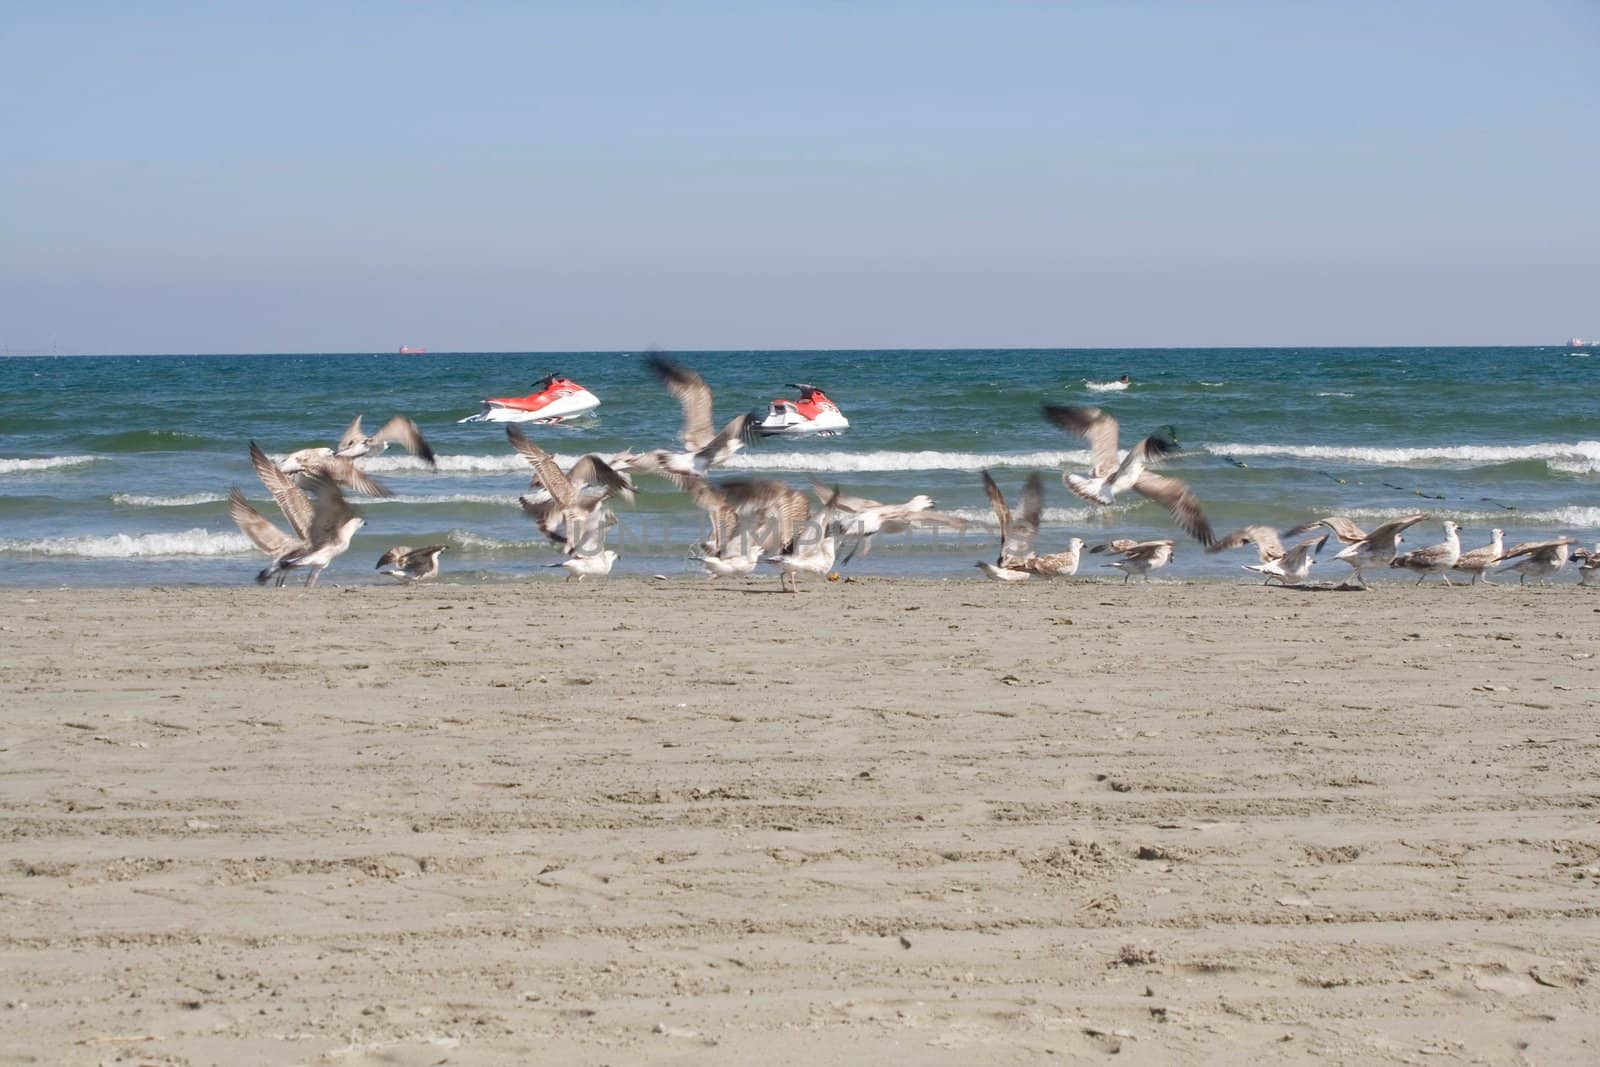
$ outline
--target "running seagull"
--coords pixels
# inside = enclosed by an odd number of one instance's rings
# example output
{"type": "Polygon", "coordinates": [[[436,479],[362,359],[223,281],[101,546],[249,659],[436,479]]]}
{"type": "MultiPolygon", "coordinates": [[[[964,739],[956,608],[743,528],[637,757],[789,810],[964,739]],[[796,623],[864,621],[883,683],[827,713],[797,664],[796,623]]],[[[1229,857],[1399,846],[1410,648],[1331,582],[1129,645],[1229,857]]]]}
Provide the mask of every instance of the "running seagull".
{"type": "Polygon", "coordinates": [[[1228,534],[1206,549],[1210,554],[1248,545],[1256,546],[1259,561],[1257,565],[1242,565],[1243,569],[1265,576],[1263,584],[1270,584],[1275,578],[1283,585],[1304,585],[1308,578],[1311,566],[1315,563],[1314,553],[1320,550],[1329,536],[1307,538],[1287,551],[1283,547],[1275,529],[1267,526],[1250,525],[1228,534]]]}
{"type": "Polygon", "coordinates": [[[714,433],[712,393],[702,377],[694,371],[659,356],[650,356],[646,365],[679,402],[685,419],[679,437],[686,451],[658,449],[631,458],[632,469],[647,473],[703,475],[712,467],[721,464],[756,437],[757,420],[750,414],[737,416],[728,422],[719,433],[714,433]]]}
{"type": "Polygon", "coordinates": [[[740,577],[750,574],[765,553],[787,551],[810,517],[810,505],[804,494],[778,481],[739,478],[716,484],[695,476],[677,476],[674,480],[709,517],[712,534],[697,546],[700,553],[692,557],[701,562],[713,580],[718,577],[740,577]]]}
{"type": "Polygon", "coordinates": [[[1026,581],[1035,573],[1024,565],[1024,561],[1033,555],[1032,542],[1038,531],[1043,509],[1042,481],[1037,473],[1030,474],[1024,485],[1019,501],[1019,515],[1014,515],[1001,490],[987,470],[979,472],[996,517],[1001,545],[995,562],[978,561],[975,565],[991,578],[1001,581],[1026,581]]]}
{"type": "Polygon", "coordinates": [[[1572,558],[1581,562],[1579,569],[1579,586],[1586,586],[1599,583],[1591,583],[1590,579],[1600,568],[1600,543],[1597,543],[1593,550],[1585,549],[1577,549],[1572,552],[1572,558]]]}
{"type": "Polygon", "coordinates": [[[603,546],[607,530],[616,522],[615,515],[602,505],[613,493],[632,499],[632,482],[597,456],[585,455],[564,472],[553,456],[531,441],[515,425],[506,425],[507,439],[532,466],[538,489],[519,498],[520,506],[547,538],[562,545],[566,554],[593,555],[603,546]]]}
{"type": "Polygon", "coordinates": [[[335,481],[325,474],[311,477],[310,493],[312,511],[309,531],[304,545],[275,558],[272,564],[257,575],[257,583],[262,584],[295,568],[310,568],[306,588],[314,586],[321,572],[336,558],[347,550],[355,533],[366,522],[349,505],[335,481]]]}
{"type": "Polygon", "coordinates": [[[1487,574],[1488,568],[1500,560],[1504,553],[1503,530],[1496,528],[1491,531],[1491,540],[1488,545],[1462,553],[1453,566],[1454,570],[1470,573],[1472,577],[1471,584],[1477,584],[1480,579],[1486,584],[1495,584],[1488,579],[1487,574]]]}
{"type": "Polygon", "coordinates": [[[1330,516],[1304,523],[1286,532],[1287,537],[1298,536],[1318,527],[1325,527],[1346,546],[1335,557],[1351,566],[1353,572],[1339,587],[1348,587],[1352,579],[1360,582],[1363,589],[1368,587],[1362,573],[1363,569],[1387,567],[1394,558],[1404,530],[1425,519],[1427,515],[1419,513],[1390,521],[1367,533],[1346,516],[1330,516]]]}
{"type": "Polygon", "coordinates": [[[834,518],[836,501],[831,496],[816,520],[807,522],[783,553],[765,557],[765,561],[780,568],[780,587],[798,593],[798,575],[802,573],[826,575],[832,570],[836,556],[838,540],[842,533],[842,525],[834,518]]]}
{"type": "Polygon", "coordinates": [[[571,582],[574,578],[580,582],[586,577],[608,575],[619,554],[613,550],[607,549],[592,555],[571,557],[565,560],[545,565],[549,567],[562,567],[568,571],[567,580],[571,582]]]}
{"type": "Polygon", "coordinates": [[[1178,446],[1174,435],[1166,430],[1150,436],[1130,448],[1124,458],[1118,458],[1119,426],[1116,418],[1096,407],[1044,405],[1044,417],[1065,431],[1084,437],[1090,445],[1092,466],[1088,477],[1064,472],[1063,483],[1082,499],[1102,507],[1113,503],[1117,493],[1130,489],[1166,508],[1179,527],[1206,547],[1216,539],[1195,497],[1184,481],[1147,470],[1148,462],[1169,452],[1178,446]]]}
{"type": "Polygon", "coordinates": [[[1110,543],[1096,546],[1090,552],[1097,553],[1108,550],[1122,555],[1124,559],[1102,565],[1123,570],[1125,576],[1124,585],[1136,574],[1144,575],[1144,581],[1149,582],[1149,572],[1165,566],[1174,558],[1175,541],[1171,539],[1130,543],[1124,538],[1110,543]]]}
{"type": "Polygon", "coordinates": [[[1525,584],[1529,576],[1535,577],[1540,585],[1548,585],[1548,578],[1562,569],[1568,560],[1570,546],[1577,542],[1569,536],[1545,541],[1521,543],[1508,550],[1499,562],[1518,561],[1500,567],[1499,571],[1516,570],[1519,574],[1519,584],[1525,584]]]}
{"type": "Polygon", "coordinates": [[[1429,574],[1439,573],[1447,586],[1452,584],[1447,573],[1461,557],[1458,523],[1447,520],[1442,524],[1445,532],[1445,541],[1397,556],[1390,563],[1390,567],[1408,569],[1419,572],[1418,587],[1429,574]]]}
{"type": "Polygon", "coordinates": [[[446,549],[446,545],[430,545],[416,550],[404,545],[393,547],[381,557],[375,568],[401,580],[418,581],[437,576],[439,569],[438,557],[446,549]]]}

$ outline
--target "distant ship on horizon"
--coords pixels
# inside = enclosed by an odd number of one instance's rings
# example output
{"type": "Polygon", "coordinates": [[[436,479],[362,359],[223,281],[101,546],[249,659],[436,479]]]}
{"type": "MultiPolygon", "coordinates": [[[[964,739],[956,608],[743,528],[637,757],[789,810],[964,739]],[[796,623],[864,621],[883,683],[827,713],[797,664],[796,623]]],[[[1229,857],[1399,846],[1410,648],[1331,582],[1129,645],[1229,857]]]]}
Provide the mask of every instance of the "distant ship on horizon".
{"type": "Polygon", "coordinates": [[[422,347],[416,347],[405,345],[401,345],[398,351],[402,355],[411,355],[426,354],[426,349],[422,347]]]}

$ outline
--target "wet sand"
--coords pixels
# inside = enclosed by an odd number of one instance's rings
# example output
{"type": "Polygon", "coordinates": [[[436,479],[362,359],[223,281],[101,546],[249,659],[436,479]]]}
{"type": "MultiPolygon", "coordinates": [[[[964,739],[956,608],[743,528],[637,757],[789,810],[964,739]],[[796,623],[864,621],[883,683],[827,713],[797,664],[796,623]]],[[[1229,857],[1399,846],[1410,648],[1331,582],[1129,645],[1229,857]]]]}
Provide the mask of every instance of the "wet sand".
{"type": "Polygon", "coordinates": [[[1367,593],[1315,593],[1221,584],[818,582],[783,597],[771,578],[746,586],[677,581],[393,588],[93,590],[8,593],[1,672],[0,1062],[275,1063],[1016,1063],[1120,1054],[1140,1062],[1578,1063],[1600,1059],[1600,596],[1592,590],[1383,586],[1367,593]]]}

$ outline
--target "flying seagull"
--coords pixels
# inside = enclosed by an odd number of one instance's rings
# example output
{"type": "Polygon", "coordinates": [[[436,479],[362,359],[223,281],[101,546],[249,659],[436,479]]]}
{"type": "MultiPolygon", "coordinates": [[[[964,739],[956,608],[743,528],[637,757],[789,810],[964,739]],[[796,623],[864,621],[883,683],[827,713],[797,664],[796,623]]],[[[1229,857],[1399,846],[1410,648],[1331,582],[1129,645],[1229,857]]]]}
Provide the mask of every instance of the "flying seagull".
{"type": "Polygon", "coordinates": [[[679,402],[685,418],[679,436],[685,451],[658,449],[631,458],[633,469],[643,472],[703,475],[712,467],[721,464],[756,437],[757,420],[750,414],[737,415],[718,432],[713,429],[712,394],[704,379],[695,371],[659,356],[650,356],[646,365],[679,402]]]}

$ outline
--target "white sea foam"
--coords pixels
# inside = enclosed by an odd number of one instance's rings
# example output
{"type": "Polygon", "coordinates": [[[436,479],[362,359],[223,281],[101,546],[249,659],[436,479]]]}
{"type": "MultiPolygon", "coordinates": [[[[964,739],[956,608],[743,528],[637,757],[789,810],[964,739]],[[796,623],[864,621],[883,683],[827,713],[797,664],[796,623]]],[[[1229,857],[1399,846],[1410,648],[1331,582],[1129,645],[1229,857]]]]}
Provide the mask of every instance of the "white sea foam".
{"type": "Polygon", "coordinates": [[[1093,381],[1085,380],[1084,385],[1087,390],[1096,392],[1121,391],[1128,389],[1130,383],[1118,381],[1093,381]]]}
{"type": "Polygon", "coordinates": [[[1333,391],[1322,391],[1315,394],[1317,397],[1328,398],[1352,398],[1355,394],[1349,392],[1333,391]]]}
{"type": "Polygon", "coordinates": [[[520,552],[548,546],[550,542],[543,540],[510,541],[487,536],[463,529],[453,529],[446,536],[446,543],[460,548],[474,550],[486,553],[515,551],[520,552]]]}
{"type": "Polygon", "coordinates": [[[180,507],[225,501],[227,497],[221,494],[203,492],[174,496],[156,496],[122,493],[112,494],[111,501],[116,504],[131,507],[180,507]]]}
{"type": "Polygon", "coordinates": [[[1051,468],[1068,464],[1087,465],[1090,461],[1087,451],[1047,451],[1017,454],[928,451],[875,451],[858,453],[836,452],[775,452],[746,450],[734,455],[725,465],[728,469],[811,472],[870,472],[940,470],[973,471],[989,468],[1051,468]]]}
{"type": "MultiPolygon", "coordinates": [[[[526,459],[508,447],[507,452],[488,455],[440,455],[436,457],[436,468],[430,468],[428,464],[418,458],[407,455],[370,457],[361,459],[358,465],[364,470],[375,473],[394,472],[429,472],[435,469],[440,473],[461,474],[528,472],[530,468],[526,459]]],[[[563,465],[570,463],[574,457],[558,456],[563,465]]]]}
{"type": "Polygon", "coordinates": [[[1470,445],[1435,447],[1388,448],[1355,446],[1221,443],[1202,446],[1210,453],[1225,456],[1280,456],[1372,466],[1444,466],[1473,467],[1528,460],[1543,460],[1553,468],[1576,473],[1585,473],[1600,470],[1600,441],[1588,440],[1575,442],[1549,442],[1526,445],[1470,445]]]}
{"type": "Polygon", "coordinates": [[[246,537],[237,533],[213,533],[201,527],[177,533],[126,534],[30,539],[0,539],[0,553],[19,555],[35,555],[97,559],[125,559],[190,556],[217,556],[247,554],[254,550],[246,537]]]}
{"type": "Polygon", "coordinates": [[[432,495],[402,494],[381,498],[363,498],[360,503],[363,508],[373,505],[384,504],[435,505],[454,504],[482,504],[518,506],[518,494],[485,494],[457,493],[432,495]]]}
{"type": "Polygon", "coordinates": [[[1210,388],[1218,388],[1227,386],[1229,383],[1226,381],[1211,381],[1201,380],[1196,384],[1210,388]]]}
{"type": "Polygon", "coordinates": [[[102,457],[83,455],[37,458],[0,458],[0,474],[36,472],[85,465],[95,462],[102,457]]]}
{"type": "Polygon", "coordinates": [[[1600,507],[1572,505],[1550,509],[1518,510],[1422,507],[1414,508],[1355,508],[1345,513],[1351,518],[1362,522],[1381,523],[1427,510],[1428,522],[1435,523],[1448,519],[1468,527],[1483,530],[1496,526],[1539,526],[1600,528],[1600,507]]]}
{"type": "MultiPolygon", "coordinates": [[[[1047,507],[1043,510],[1041,518],[1044,524],[1081,524],[1099,516],[1127,510],[1123,505],[1118,506],[1094,509],[1088,508],[1059,508],[1047,507]]],[[[956,508],[946,513],[976,524],[996,525],[996,518],[993,510],[976,508],[956,508]]]]}

